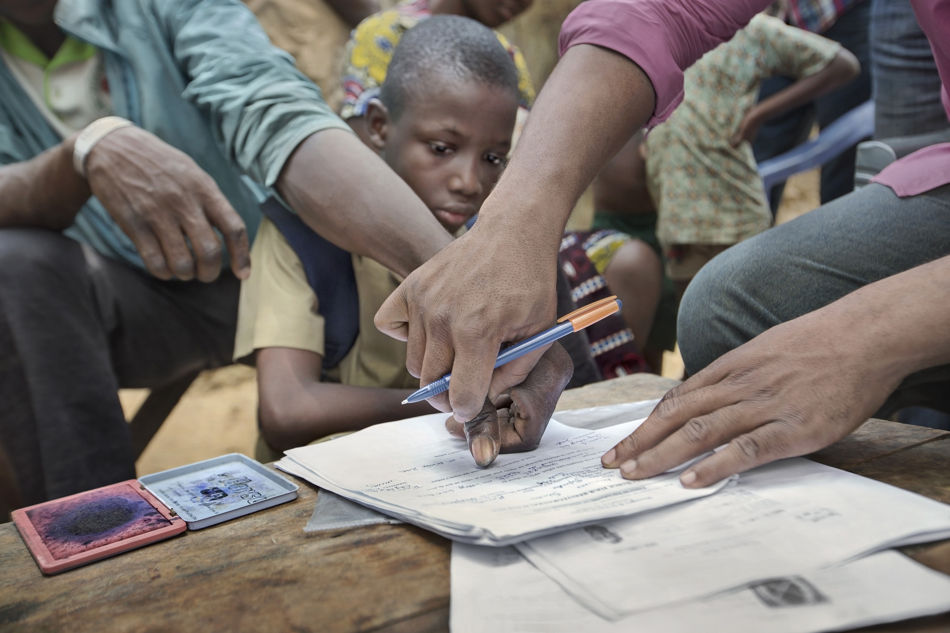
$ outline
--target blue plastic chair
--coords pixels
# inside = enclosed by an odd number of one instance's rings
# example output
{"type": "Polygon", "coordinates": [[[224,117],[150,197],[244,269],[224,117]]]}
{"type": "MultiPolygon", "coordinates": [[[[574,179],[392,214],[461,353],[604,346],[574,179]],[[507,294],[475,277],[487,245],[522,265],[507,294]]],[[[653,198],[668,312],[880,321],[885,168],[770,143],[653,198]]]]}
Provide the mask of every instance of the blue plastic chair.
{"type": "Polygon", "coordinates": [[[788,151],[761,162],[758,168],[767,197],[773,186],[786,180],[792,175],[818,167],[840,154],[860,141],[872,137],[874,130],[874,102],[869,100],[847,112],[821,131],[817,137],[799,145],[788,151]]]}

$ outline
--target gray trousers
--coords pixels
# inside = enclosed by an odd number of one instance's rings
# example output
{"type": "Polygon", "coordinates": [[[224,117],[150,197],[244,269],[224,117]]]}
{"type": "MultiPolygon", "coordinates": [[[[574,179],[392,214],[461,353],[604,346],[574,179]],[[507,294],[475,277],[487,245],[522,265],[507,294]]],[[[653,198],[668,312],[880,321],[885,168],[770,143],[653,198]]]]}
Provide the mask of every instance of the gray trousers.
{"type": "MultiPolygon", "coordinates": [[[[726,352],[737,347],[771,327],[817,309],[869,283],[950,254],[950,185],[916,196],[900,199],[886,186],[871,184],[787,223],[768,230],[725,251],[703,267],[685,292],[678,318],[679,342],[687,371],[692,375],[726,352]]],[[[902,407],[915,404],[950,411],[950,366],[939,366],[909,376],[878,413],[885,416],[902,407]]]]}
{"type": "Polygon", "coordinates": [[[135,476],[129,429],[118,399],[118,388],[157,388],[195,371],[231,363],[240,282],[227,271],[214,283],[162,281],[130,266],[105,257],[56,232],[38,229],[1,229],[0,234],[0,405],[0,454],[9,465],[22,505],[62,496],[135,476]]]}

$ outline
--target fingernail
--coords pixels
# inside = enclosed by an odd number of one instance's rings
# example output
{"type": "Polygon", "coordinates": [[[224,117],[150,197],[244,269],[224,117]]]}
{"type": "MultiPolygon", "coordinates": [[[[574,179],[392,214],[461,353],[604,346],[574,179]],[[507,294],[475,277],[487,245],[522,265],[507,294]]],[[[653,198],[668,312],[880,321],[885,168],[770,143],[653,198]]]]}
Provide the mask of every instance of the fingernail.
{"type": "Polygon", "coordinates": [[[490,465],[494,460],[498,453],[497,445],[492,437],[486,435],[482,435],[473,440],[471,446],[471,452],[478,466],[483,467],[490,465]]]}
{"type": "Polygon", "coordinates": [[[696,471],[689,470],[681,475],[680,480],[684,486],[688,486],[692,484],[696,481],[697,477],[696,471]]]}
{"type": "Polygon", "coordinates": [[[621,474],[625,477],[627,477],[633,474],[637,467],[637,461],[632,459],[627,461],[626,461],[620,465],[621,474]]]}
{"type": "Polygon", "coordinates": [[[606,453],[602,456],[601,460],[603,466],[608,467],[613,467],[616,459],[616,450],[612,448],[606,453]]]}

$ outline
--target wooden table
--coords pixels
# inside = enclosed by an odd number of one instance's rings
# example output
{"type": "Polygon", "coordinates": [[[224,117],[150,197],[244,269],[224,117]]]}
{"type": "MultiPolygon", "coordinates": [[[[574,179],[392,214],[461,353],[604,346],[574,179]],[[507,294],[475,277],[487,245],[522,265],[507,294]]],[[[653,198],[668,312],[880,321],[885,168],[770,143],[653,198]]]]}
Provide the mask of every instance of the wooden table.
{"type": "MultiPolygon", "coordinates": [[[[48,578],[41,574],[12,524],[0,525],[0,631],[305,631],[447,631],[449,608],[449,541],[414,527],[381,525],[318,535],[302,532],[314,508],[316,489],[302,482],[298,500],[48,578]]],[[[813,456],[819,461],[905,488],[950,503],[950,433],[872,420],[850,437],[813,456]]],[[[558,408],[569,409],[658,397],[675,382],[654,376],[637,375],[565,392],[558,408]]],[[[950,541],[905,549],[915,559],[950,574],[950,541]]],[[[933,632],[950,630],[950,614],[868,629],[875,631],[933,632]]]]}

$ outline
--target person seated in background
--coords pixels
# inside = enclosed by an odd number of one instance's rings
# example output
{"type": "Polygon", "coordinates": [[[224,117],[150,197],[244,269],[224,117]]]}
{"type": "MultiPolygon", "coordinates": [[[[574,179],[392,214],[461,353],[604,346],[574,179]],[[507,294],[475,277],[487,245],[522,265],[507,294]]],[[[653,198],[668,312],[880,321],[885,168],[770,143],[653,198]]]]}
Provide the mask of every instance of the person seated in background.
{"type": "Polygon", "coordinates": [[[135,477],[129,426],[117,395],[120,388],[161,388],[203,370],[231,363],[240,280],[249,273],[249,247],[260,218],[259,201],[267,190],[280,195],[298,216],[350,251],[372,255],[400,274],[406,274],[452,240],[407,186],[352,134],[321,98],[318,88],[296,70],[289,56],[271,45],[248,8],[227,0],[96,2],[90,0],[0,1],[0,285],[0,391],[6,404],[0,413],[0,450],[12,475],[0,477],[0,506],[27,505],[135,477]]]}
{"type": "MultiPolygon", "coordinates": [[[[403,406],[401,402],[419,383],[405,370],[406,345],[375,330],[372,316],[400,281],[399,276],[365,256],[352,256],[360,326],[358,336],[339,362],[328,367],[326,342],[327,310],[306,271],[307,249],[295,249],[290,227],[264,219],[251,253],[253,268],[242,288],[234,358],[255,361],[258,373],[260,435],[270,450],[282,451],[339,432],[356,430],[374,424],[434,411],[426,402],[403,406]]],[[[458,233],[477,212],[506,164],[519,102],[518,77],[514,63],[490,29],[473,20],[456,16],[435,16],[408,30],[397,46],[378,97],[366,103],[365,120],[369,144],[426,204],[435,218],[451,233],[458,233]]],[[[469,437],[475,462],[486,465],[500,451],[528,450],[537,446],[520,441],[523,425],[545,425],[572,371],[567,353],[556,343],[524,382],[486,409],[500,421],[502,447],[484,447],[469,437]]],[[[459,435],[463,427],[450,419],[449,429],[459,435]]],[[[274,453],[262,450],[258,457],[269,459],[274,453]]]]}
{"type": "MultiPolygon", "coordinates": [[[[423,20],[435,15],[458,15],[476,20],[491,28],[495,28],[516,17],[530,7],[532,0],[404,0],[394,7],[366,18],[354,29],[346,46],[343,76],[343,104],[339,114],[363,140],[367,140],[364,114],[367,102],[377,96],[395,47],[405,32],[423,20]]],[[[517,68],[520,94],[521,119],[534,100],[535,92],[522,52],[499,33],[498,38],[508,51],[517,68]]]]}
{"type": "MultiPolygon", "coordinates": [[[[732,245],[771,226],[771,216],[749,142],[762,122],[851,80],[858,72],[857,59],[837,43],[789,26],[773,17],[758,15],[732,39],[708,53],[684,73],[684,99],[667,121],[644,134],[636,134],[607,165],[595,181],[596,208],[610,208],[597,214],[597,221],[618,227],[635,220],[657,223],[638,230],[638,240],[620,231],[604,229],[567,236],[561,247],[562,266],[588,273],[570,276],[576,294],[592,293],[607,284],[603,292],[616,294],[624,301],[626,328],[603,322],[600,328],[615,327],[611,332],[589,332],[596,358],[606,378],[617,370],[603,366],[618,352],[597,348],[601,340],[618,346],[632,334],[638,345],[651,352],[649,364],[659,370],[657,355],[675,341],[675,317],[666,316],[658,326],[666,339],[650,347],[648,337],[666,277],[674,282],[675,296],[664,300],[664,313],[674,309],[692,277],[712,257],[732,245]],[[798,77],[798,81],[761,103],[755,103],[760,81],[775,74],[798,77]],[[647,246],[650,239],[658,239],[664,249],[665,275],[657,270],[661,260],[647,246]],[[622,175],[615,173],[618,169],[630,170],[622,175]]],[[[635,358],[627,354],[626,366],[636,372],[635,358]]]]}
{"type": "MultiPolygon", "coordinates": [[[[817,34],[839,43],[856,57],[860,65],[860,74],[853,80],[808,102],[803,103],[763,125],[753,144],[753,151],[757,161],[762,162],[785,152],[806,141],[816,125],[821,132],[848,112],[869,100],[872,96],[871,67],[874,56],[871,50],[870,26],[871,5],[877,0],[778,0],[772,4],[772,13],[794,28],[817,34]]],[[[820,202],[825,203],[850,192],[854,188],[856,144],[827,161],[820,167],[820,202]]],[[[764,101],[795,81],[795,77],[778,75],[763,81],[758,100],[764,101]]],[[[783,194],[784,182],[772,187],[769,193],[773,216],[777,211],[783,194]]],[[[907,5],[909,0],[899,0],[902,4],[907,5]]]]}
{"type": "Polygon", "coordinates": [[[591,230],[567,232],[561,242],[559,257],[560,264],[572,288],[572,298],[581,304],[615,293],[623,303],[622,314],[610,316],[587,328],[593,356],[605,379],[642,371],[661,372],[663,349],[674,350],[675,344],[676,304],[671,282],[664,275],[660,247],[655,234],[656,212],[646,187],[645,169],[640,151],[643,131],[634,135],[600,171],[593,184],[594,216],[591,230]]]}
{"type": "Polygon", "coordinates": [[[731,39],[706,54],[684,73],[684,98],[670,118],[647,132],[644,144],[647,186],[658,211],[657,235],[664,249],[668,276],[673,280],[679,298],[699,269],[721,251],[772,226],[772,218],[750,142],[763,122],[851,81],[860,71],[856,58],[836,42],[790,26],[767,14],[758,14],[731,39]],[[763,101],[755,103],[762,80],[777,75],[796,77],[797,81],[763,101]]]}

